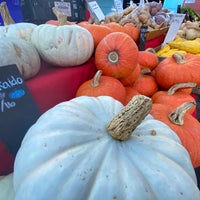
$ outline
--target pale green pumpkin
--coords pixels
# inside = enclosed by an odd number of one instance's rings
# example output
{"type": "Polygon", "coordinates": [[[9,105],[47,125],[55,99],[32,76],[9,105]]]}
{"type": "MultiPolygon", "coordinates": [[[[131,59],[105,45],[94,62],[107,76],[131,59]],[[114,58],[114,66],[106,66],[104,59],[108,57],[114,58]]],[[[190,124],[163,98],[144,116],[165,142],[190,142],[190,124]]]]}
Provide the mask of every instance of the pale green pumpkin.
{"type": "Polygon", "coordinates": [[[178,137],[168,126],[152,117],[148,113],[151,106],[151,99],[141,95],[137,95],[127,107],[110,97],[105,96],[97,97],[90,97],[82,96],[59,104],[42,115],[38,120],[28,131],[16,156],[14,168],[14,186],[16,194],[15,200],[110,200],[114,199],[125,200],[200,200],[200,193],[196,184],[196,176],[188,153],[181,143],[178,137]],[[120,119],[114,116],[122,110],[120,119]],[[128,137],[123,138],[121,134],[125,134],[128,137]]]}
{"type": "Polygon", "coordinates": [[[14,196],[13,181],[13,173],[3,176],[0,176],[0,200],[14,200],[14,196]]]}

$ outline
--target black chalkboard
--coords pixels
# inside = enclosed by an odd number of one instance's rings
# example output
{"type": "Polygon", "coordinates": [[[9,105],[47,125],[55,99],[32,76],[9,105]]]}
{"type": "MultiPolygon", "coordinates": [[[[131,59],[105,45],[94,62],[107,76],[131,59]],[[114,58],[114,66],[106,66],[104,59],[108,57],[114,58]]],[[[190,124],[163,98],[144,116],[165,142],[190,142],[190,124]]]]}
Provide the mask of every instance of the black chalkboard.
{"type": "Polygon", "coordinates": [[[35,123],[39,116],[39,110],[26,85],[16,65],[11,65],[5,66],[0,67],[0,139],[6,146],[10,151],[13,156],[15,156],[21,144],[21,142],[28,129],[35,123]]]}

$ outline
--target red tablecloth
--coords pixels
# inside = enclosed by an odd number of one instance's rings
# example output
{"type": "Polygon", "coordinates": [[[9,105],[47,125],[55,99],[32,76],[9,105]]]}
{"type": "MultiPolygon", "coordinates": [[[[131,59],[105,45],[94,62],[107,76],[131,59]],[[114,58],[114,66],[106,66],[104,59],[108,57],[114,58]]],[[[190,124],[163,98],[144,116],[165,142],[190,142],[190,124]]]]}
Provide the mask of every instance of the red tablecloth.
{"type": "Polygon", "coordinates": [[[69,100],[73,98],[79,86],[85,81],[92,78],[96,71],[94,60],[93,56],[88,62],[82,65],[74,67],[67,68],[59,67],[52,67],[45,63],[43,63],[40,73],[32,79],[26,81],[27,86],[31,92],[32,95],[38,106],[41,113],[42,113],[59,103],[63,101],[69,100]]]}
{"type": "MultiPolygon", "coordinates": [[[[57,104],[61,102],[69,100],[75,97],[76,92],[79,86],[85,81],[92,78],[96,72],[96,68],[94,62],[94,56],[89,61],[82,65],[74,67],[67,68],[57,67],[52,67],[45,63],[42,63],[42,67],[38,75],[33,78],[26,81],[25,82],[31,93],[38,107],[41,114],[43,113],[57,104]]],[[[6,175],[13,171],[14,157],[10,152],[10,151],[0,139],[0,175],[6,175]]],[[[17,132],[12,134],[17,138],[17,132]]]]}

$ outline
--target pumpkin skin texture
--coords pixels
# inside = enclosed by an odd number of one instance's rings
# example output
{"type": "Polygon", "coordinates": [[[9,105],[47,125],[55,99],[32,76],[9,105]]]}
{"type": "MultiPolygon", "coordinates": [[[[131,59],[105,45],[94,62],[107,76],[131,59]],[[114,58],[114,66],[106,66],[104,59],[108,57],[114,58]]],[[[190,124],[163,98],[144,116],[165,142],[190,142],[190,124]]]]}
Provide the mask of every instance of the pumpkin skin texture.
{"type": "Polygon", "coordinates": [[[141,68],[139,64],[138,63],[136,67],[127,77],[120,79],[120,80],[124,86],[132,86],[135,81],[136,81],[140,74],[141,70],[141,68]]]}
{"type": "Polygon", "coordinates": [[[126,23],[126,24],[122,26],[126,29],[127,29],[128,33],[137,44],[139,41],[140,33],[140,29],[137,27],[132,23],[126,23]]]}
{"type": "Polygon", "coordinates": [[[29,130],[25,136],[15,159],[14,176],[15,200],[66,200],[66,198],[72,200],[83,200],[121,199],[125,200],[140,199],[152,200],[161,199],[165,200],[174,199],[192,199],[196,200],[200,198],[200,193],[196,185],[196,177],[187,151],[183,148],[177,135],[163,123],[152,118],[149,114],[133,132],[133,134],[127,141],[119,141],[111,137],[106,130],[107,125],[111,120],[123,107],[121,103],[108,96],[94,97],[88,97],[82,96],[57,105],[43,114],[33,126],[29,130]],[[151,134],[153,132],[157,134],[151,134]]]}
{"type": "MultiPolygon", "coordinates": [[[[200,151],[199,147],[200,143],[200,125],[197,119],[195,118],[190,114],[186,112],[184,115],[184,123],[181,125],[176,124],[169,119],[169,114],[173,112],[175,108],[166,105],[164,104],[157,103],[153,103],[152,109],[150,113],[152,114],[154,118],[161,121],[165,123],[178,135],[181,140],[183,145],[188,151],[190,155],[194,168],[199,167],[200,165],[200,151]]],[[[178,119],[178,115],[176,118],[178,119]]]]}
{"type": "Polygon", "coordinates": [[[93,79],[87,81],[82,84],[81,84],[76,93],[76,97],[81,96],[91,96],[95,97],[100,96],[110,96],[124,104],[125,99],[126,95],[126,91],[124,86],[123,85],[119,80],[109,76],[102,75],[102,71],[98,70],[95,75],[93,79]]]}
{"type": "Polygon", "coordinates": [[[85,29],[77,25],[67,25],[59,26],[48,24],[42,24],[37,26],[34,30],[32,34],[31,41],[34,44],[43,60],[52,65],[55,66],[67,67],[80,65],[86,62],[91,56],[93,52],[94,46],[92,35],[85,29]]]}
{"type": "Polygon", "coordinates": [[[148,69],[152,70],[158,65],[159,61],[157,55],[152,52],[148,51],[139,51],[138,60],[139,65],[140,63],[141,69],[146,68],[150,68],[148,69]]]}
{"type": "Polygon", "coordinates": [[[0,61],[1,59],[0,67],[3,66],[7,65],[16,64],[22,76],[25,80],[34,77],[39,71],[41,66],[41,62],[40,57],[37,51],[33,45],[31,43],[21,39],[17,38],[11,38],[7,37],[5,38],[0,40],[0,61]]]}
{"type": "Polygon", "coordinates": [[[102,70],[103,74],[105,75],[112,76],[112,77],[120,79],[126,77],[135,69],[137,65],[138,55],[138,51],[139,51],[137,46],[133,39],[127,34],[122,32],[113,32],[104,37],[99,43],[96,49],[95,54],[95,63],[98,70],[102,70]]]}
{"type": "Polygon", "coordinates": [[[179,83],[194,82],[198,85],[200,84],[200,78],[199,80],[200,74],[200,67],[199,69],[200,61],[200,57],[196,55],[188,53],[183,55],[179,54],[175,54],[171,57],[168,57],[160,62],[155,69],[155,70],[154,74],[157,81],[161,88],[165,89],[169,89],[172,86],[179,83]]]}
{"type": "Polygon", "coordinates": [[[13,180],[13,173],[9,174],[5,176],[0,176],[0,199],[3,200],[14,200],[14,195],[13,180]]]}
{"type": "Polygon", "coordinates": [[[107,35],[111,33],[112,31],[109,27],[101,25],[95,24],[88,24],[80,23],[79,26],[81,26],[88,30],[91,34],[93,36],[94,44],[94,50],[95,50],[100,41],[107,35]]]}

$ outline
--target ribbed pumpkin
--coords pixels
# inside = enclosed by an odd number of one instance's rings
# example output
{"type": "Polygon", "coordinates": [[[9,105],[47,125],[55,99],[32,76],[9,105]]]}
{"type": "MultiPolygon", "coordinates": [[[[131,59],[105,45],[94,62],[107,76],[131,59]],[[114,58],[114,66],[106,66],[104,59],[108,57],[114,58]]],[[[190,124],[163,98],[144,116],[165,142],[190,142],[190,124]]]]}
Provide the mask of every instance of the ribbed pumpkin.
{"type": "Polygon", "coordinates": [[[106,75],[114,77],[119,79],[127,76],[135,69],[137,65],[138,55],[138,48],[135,42],[128,34],[121,32],[113,32],[104,37],[100,42],[97,47],[95,53],[95,61],[97,69],[102,70],[103,74],[106,75]]]}
{"type": "Polygon", "coordinates": [[[117,79],[109,76],[102,75],[102,71],[100,70],[98,70],[95,75],[93,79],[87,81],[80,85],[76,93],[76,97],[81,96],[91,96],[95,97],[100,96],[110,96],[124,104],[126,93],[125,88],[121,82],[117,79]]]}
{"type": "Polygon", "coordinates": [[[154,74],[157,81],[160,86],[165,89],[168,89],[175,84],[179,83],[194,82],[198,85],[200,85],[200,66],[199,68],[200,62],[200,56],[188,53],[183,55],[177,53],[172,56],[173,57],[168,57],[160,62],[156,68],[154,74]]]}
{"type": "Polygon", "coordinates": [[[152,118],[148,113],[151,108],[151,99],[140,95],[137,96],[125,107],[119,102],[108,96],[94,97],[80,97],[59,104],[43,114],[29,130],[25,136],[15,159],[14,174],[14,178],[15,200],[108,200],[114,199],[125,200],[181,200],[185,199],[200,200],[200,192],[196,184],[196,178],[192,164],[188,153],[185,148],[181,145],[180,141],[176,134],[165,124],[152,118]]]}
{"type": "Polygon", "coordinates": [[[151,112],[150,112],[154,118],[163,122],[169,126],[179,137],[180,138],[183,145],[188,151],[190,155],[194,168],[199,167],[200,165],[200,147],[199,149],[200,143],[200,125],[199,121],[190,114],[186,112],[186,111],[196,104],[192,101],[193,102],[186,102],[182,104],[175,109],[171,107],[164,104],[154,103],[153,104],[151,112]]]}
{"type": "MultiPolygon", "coordinates": [[[[193,98],[190,94],[191,93],[187,93],[182,90],[183,91],[179,91],[179,89],[184,88],[190,87],[192,91],[192,87],[194,87],[197,85],[194,83],[190,82],[188,83],[184,83],[176,84],[170,88],[170,89],[166,91],[162,90],[160,90],[153,94],[153,96],[151,97],[153,101],[153,103],[160,103],[164,104],[169,105],[174,109],[181,105],[182,103],[191,101],[195,102],[194,96],[193,98]]],[[[196,108],[195,104],[192,108],[187,111],[188,112],[192,114],[195,110],[196,108]]]]}

